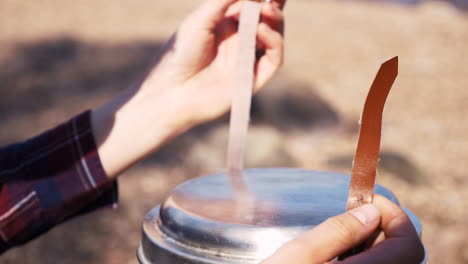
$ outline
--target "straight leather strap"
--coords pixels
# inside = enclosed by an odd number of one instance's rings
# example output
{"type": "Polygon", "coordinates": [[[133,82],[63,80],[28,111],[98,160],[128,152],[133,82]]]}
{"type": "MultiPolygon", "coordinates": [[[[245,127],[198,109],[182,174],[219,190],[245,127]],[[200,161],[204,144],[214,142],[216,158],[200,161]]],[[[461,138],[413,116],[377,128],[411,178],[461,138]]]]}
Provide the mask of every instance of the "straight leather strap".
{"type": "Polygon", "coordinates": [[[261,9],[262,4],[254,1],[245,1],[242,8],[239,23],[239,49],[236,82],[236,86],[233,93],[232,104],[230,119],[230,125],[227,155],[227,169],[231,182],[238,197],[244,197],[248,192],[242,177],[242,173],[244,165],[244,157],[246,141],[250,112],[252,92],[254,87],[254,73],[256,45],[256,39],[257,27],[259,22],[261,9]]]}
{"type": "Polygon", "coordinates": [[[398,74],[398,57],[395,57],[382,64],[369,91],[364,107],[361,119],[361,125],[358,143],[353,165],[352,174],[347,205],[347,210],[351,210],[364,204],[371,203],[373,198],[376,172],[379,158],[381,135],[382,117],[385,101],[398,74]]]}

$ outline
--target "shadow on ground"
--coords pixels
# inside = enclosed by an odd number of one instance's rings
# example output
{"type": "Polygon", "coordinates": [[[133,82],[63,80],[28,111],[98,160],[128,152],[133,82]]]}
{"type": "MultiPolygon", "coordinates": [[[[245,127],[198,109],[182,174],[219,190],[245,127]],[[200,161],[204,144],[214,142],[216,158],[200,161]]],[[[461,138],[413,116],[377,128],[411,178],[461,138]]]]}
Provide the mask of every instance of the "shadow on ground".
{"type": "Polygon", "coordinates": [[[91,97],[97,93],[108,91],[115,92],[132,84],[144,71],[161,46],[161,43],[136,43],[116,45],[104,45],[81,42],[72,38],[62,37],[64,38],[42,40],[34,43],[19,43],[12,51],[9,57],[0,63],[0,82],[5,89],[0,89],[0,110],[3,115],[13,116],[30,112],[43,110],[51,106],[55,101],[70,99],[79,94],[91,97]]]}

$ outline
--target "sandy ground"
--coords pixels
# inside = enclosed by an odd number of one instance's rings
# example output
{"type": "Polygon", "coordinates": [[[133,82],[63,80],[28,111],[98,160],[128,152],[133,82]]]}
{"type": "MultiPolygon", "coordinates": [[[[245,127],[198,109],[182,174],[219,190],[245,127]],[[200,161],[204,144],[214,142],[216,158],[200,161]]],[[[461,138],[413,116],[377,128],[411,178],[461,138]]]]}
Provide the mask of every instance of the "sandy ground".
{"type": "MultiPolygon", "coordinates": [[[[286,60],[283,70],[255,100],[253,121],[249,136],[248,165],[252,167],[298,167],[310,169],[349,172],[359,129],[357,124],[367,91],[380,63],[397,54],[400,59],[400,74],[389,97],[384,118],[381,161],[378,182],[393,190],[402,204],[420,216],[424,229],[423,240],[429,253],[429,263],[468,263],[468,177],[466,173],[468,166],[468,122],[467,118],[468,82],[468,14],[446,2],[431,1],[409,6],[367,1],[316,1],[297,0],[289,2],[286,12],[287,20],[286,60]]],[[[202,1],[191,0],[77,1],[24,1],[0,0],[0,117],[0,144],[6,144],[27,138],[55,125],[88,108],[95,107],[129,85],[138,77],[160,45],[176,28],[181,19],[202,1]]],[[[0,257],[0,263],[136,263],[135,253],[140,237],[140,227],[144,214],[160,202],[171,189],[186,179],[222,170],[227,132],[226,120],[222,119],[193,130],[164,148],[152,157],[124,174],[120,181],[120,206],[117,210],[100,212],[71,220],[25,246],[10,251],[0,257]]]]}

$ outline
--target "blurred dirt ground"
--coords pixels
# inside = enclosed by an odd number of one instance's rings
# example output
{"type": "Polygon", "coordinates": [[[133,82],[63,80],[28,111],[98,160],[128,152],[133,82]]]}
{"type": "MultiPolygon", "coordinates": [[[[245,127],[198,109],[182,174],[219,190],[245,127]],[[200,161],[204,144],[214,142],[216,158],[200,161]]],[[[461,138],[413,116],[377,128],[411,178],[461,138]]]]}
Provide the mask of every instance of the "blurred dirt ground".
{"type": "MultiPolygon", "coordinates": [[[[468,263],[468,139],[468,69],[468,14],[463,9],[467,1],[408,1],[413,5],[400,5],[377,1],[322,1],[290,0],[286,9],[287,25],[286,61],[282,72],[255,99],[247,160],[250,167],[296,167],[349,173],[358,133],[358,121],[367,91],[380,63],[394,55],[400,56],[400,74],[389,97],[384,117],[382,152],[378,181],[394,191],[402,203],[421,218],[424,230],[423,239],[429,253],[429,263],[468,263]]],[[[202,0],[64,1],[26,1],[0,0],[0,144],[4,145],[32,136],[108,99],[137,79],[160,46],[176,28],[178,24],[202,0]]],[[[161,201],[174,186],[189,178],[222,170],[227,132],[226,117],[192,130],[128,172],[120,180],[120,205],[117,210],[100,212],[71,220],[25,246],[10,251],[0,257],[0,263],[136,263],[135,253],[140,237],[140,227],[144,214],[161,201]]]]}

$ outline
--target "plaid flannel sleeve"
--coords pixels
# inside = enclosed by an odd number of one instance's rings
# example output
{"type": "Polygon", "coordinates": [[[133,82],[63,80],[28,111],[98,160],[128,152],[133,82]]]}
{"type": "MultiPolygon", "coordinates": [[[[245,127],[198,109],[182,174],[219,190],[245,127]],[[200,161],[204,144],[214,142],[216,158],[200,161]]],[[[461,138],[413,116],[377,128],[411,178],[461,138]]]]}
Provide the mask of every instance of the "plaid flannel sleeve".
{"type": "Polygon", "coordinates": [[[14,144],[0,149],[0,254],[12,247],[23,244],[69,218],[105,207],[115,207],[117,202],[117,182],[108,178],[101,164],[92,132],[90,118],[90,110],[61,125],[25,142],[14,144]]]}

